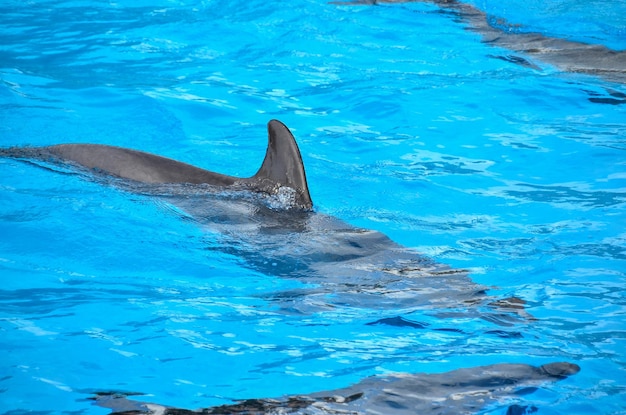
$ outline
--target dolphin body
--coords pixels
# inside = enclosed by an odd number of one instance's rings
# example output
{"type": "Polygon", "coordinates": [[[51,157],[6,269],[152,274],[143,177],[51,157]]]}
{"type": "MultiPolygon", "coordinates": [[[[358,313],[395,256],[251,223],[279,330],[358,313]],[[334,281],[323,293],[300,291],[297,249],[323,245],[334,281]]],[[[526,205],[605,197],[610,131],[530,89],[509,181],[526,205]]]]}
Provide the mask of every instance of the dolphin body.
{"type": "Polygon", "coordinates": [[[369,377],[350,387],[300,396],[290,396],[277,399],[249,399],[230,404],[196,410],[179,409],[156,404],[136,401],[126,398],[135,394],[111,392],[98,392],[93,399],[96,405],[111,409],[115,415],[135,415],[140,414],[163,415],[228,414],[264,415],[275,414],[338,414],[405,415],[425,414],[448,415],[471,414],[491,405],[509,405],[507,415],[532,413],[538,408],[503,402],[507,399],[514,399],[531,391],[542,383],[564,379],[579,372],[580,368],[575,364],[564,362],[555,362],[536,367],[525,364],[498,364],[453,370],[445,373],[431,374],[419,373],[369,377]]]}
{"type": "Polygon", "coordinates": [[[302,209],[311,209],[312,205],[300,152],[291,133],[284,124],[276,120],[271,120],[268,124],[269,142],[265,158],[258,172],[251,178],[238,178],[204,170],[194,166],[167,158],[135,150],[111,146],[94,144],[64,144],[40,148],[13,148],[0,150],[0,155],[17,158],[38,159],[51,162],[68,162],[93,171],[136,182],[150,184],[205,184],[223,188],[246,189],[255,192],[272,195],[280,193],[282,189],[290,189],[293,193],[293,206],[302,209]]]}
{"type": "MultiPolygon", "coordinates": [[[[374,5],[388,3],[399,3],[418,2],[435,4],[443,10],[450,12],[468,24],[470,30],[480,34],[485,43],[515,51],[554,66],[566,72],[580,73],[599,76],[613,82],[626,84],[626,51],[617,51],[604,46],[591,44],[546,36],[538,33],[522,33],[512,25],[508,24],[502,19],[495,19],[471,4],[455,0],[342,0],[330,2],[337,5],[374,5]],[[507,28],[511,30],[502,30],[507,28]]],[[[502,59],[537,69],[541,68],[521,57],[509,56],[502,59]]],[[[617,97],[611,98],[609,103],[626,103],[626,97],[619,92],[617,97]]]]}
{"type": "MultiPolygon", "coordinates": [[[[19,147],[0,149],[0,156],[67,166],[88,172],[90,176],[113,178],[113,184],[128,190],[157,197],[215,235],[216,241],[210,248],[245,259],[248,266],[265,274],[299,281],[304,287],[266,295],[267,299],[284,313],[307,314],[343,306],[372,310],[391,309],[409,312],[424,309],[429,316],[481,318],[505,326],[530,317],[523,309],[523,301],[517,298],[496,299],[485,294],[488,287],[474,283],[464,270],[454,269],[436,262],[394,242],[382,233],[354,227],[334,217],[314,212],[300,152],[290,130],[281,121],[273,120],[268,123],[269,144],[262,166],[253,177],[243,179],[215,173],[159,156],[128,149],[94,144],[68,144],[45,147],[19,147]]],[[[406,320],[392,316],[387,316],[373,323],[426,329],[429,323],[406,320]]]]}

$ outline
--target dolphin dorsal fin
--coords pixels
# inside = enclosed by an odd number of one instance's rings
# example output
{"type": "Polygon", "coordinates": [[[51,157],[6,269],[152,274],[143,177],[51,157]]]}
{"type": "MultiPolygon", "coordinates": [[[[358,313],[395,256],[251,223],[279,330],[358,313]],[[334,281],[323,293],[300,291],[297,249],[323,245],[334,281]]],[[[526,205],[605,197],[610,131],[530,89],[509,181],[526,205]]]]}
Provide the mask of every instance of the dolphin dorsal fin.
{"type": "Polygon", "coordinates": [[[288,187],[295,190],[295,201],[298,206],[304,209],[311,209],[313,205],[309,192],[302,158],[298,147],[292,134],[286,126],[281,122],[277,120],[271,120],[268,124],[268,145],[265,157],[263,163],[258,171],[251,179],[260,186],[270,193],[276,193],[280,187],[288,187]]]}

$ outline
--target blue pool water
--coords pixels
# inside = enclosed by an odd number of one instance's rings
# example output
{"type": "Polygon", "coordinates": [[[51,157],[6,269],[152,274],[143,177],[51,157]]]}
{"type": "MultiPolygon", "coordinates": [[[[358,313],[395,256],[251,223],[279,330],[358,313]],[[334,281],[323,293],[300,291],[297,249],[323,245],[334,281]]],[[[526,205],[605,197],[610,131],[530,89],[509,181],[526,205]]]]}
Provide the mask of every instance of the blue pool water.
{"type": "MultiPolygon", "coordinates": [[[[340,7],[321,0],[265,1],[250,0],[162,1],[3,1],[0,5],[0,147],[92,142],[136,148],[235,176],[253,175],[265,153],[267,120],[277,117],[291,128],[300,146],[316,211],[364,228],[376,230],[438,262],[469,270],[472,281],[492,287],[490,295],[524,298],[527,312],[536,318],[502,326],[490,320],[458,317],[439,320],[420,307],[377,310],[338,304],[307,313],[284,312],[271,299],[273,294],[306,287],[306,282],[251,267],[236,251],[220,249],[220,237],[158,197],[131,193],[64,171],[54,171],[11,159],[0,159],[0,414],[106,414],[111,412],[87,400],[98,389],[145,393],[143,400],[186,408],[210,407],[243,398],[274,397],[346,387],[368,376],[392,372],[433,373],[494,363],[574,362],[582,368],[578,375],[484,410],[480,413],[505,414],[511,402],[536,406],[539,414],[625,414],[626,406],[626,86],[605,77],[567,72],[535,58],[482,42],[463,19],[432,4],[414,3],[340,7]],[[462,332],[370,325],[374,319],[396,317],[462,328],[462,332]],[[519,65],[511,55],[532,61],[533,65],[519,65]]],[[[474,0],[473,5],[490,15],[503,18],[517,30],[626,50],[626,3],[582,0],[536,1],[474,0]]]]}

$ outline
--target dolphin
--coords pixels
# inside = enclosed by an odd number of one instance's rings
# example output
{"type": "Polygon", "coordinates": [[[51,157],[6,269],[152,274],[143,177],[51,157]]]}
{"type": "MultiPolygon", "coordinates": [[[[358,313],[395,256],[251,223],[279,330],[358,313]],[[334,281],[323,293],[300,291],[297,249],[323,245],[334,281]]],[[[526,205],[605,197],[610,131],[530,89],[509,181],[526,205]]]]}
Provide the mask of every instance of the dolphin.
{"type": "Polygon", "coordinates": [[[230,404],[195,410],[180,409],[152,403],[138,402],[127,397],[139,393],[108,392],[97,392],[92,399],[96,405],[113,410],[111,414],[120,415],[152,414],[157,415],[234,414],[330,414],[365,414],[408,415],[421,414],[452,415],[477,413],[485,407],[497,405],[508,405],[507,414],[519,414],[533,412],[538,408],[511,402],[546,382],[562,380],[579,372],[580,366],[566,362],[556,362],[537,366],[525,364],[497,364],[459,369],[443,373],[399,374],[369,377],[349,387],[303,395],[289,396],[276,399],[249,399],[230,404]]]}
{"type": "MultiPolygon", "coordinates": [[[[506,23],[503,19],[495,19],[471,4],[455,0],[349,0],[345,1],[332,1],[331,4],[342,5],[374,5],[386,3],[399,3],[418,2],[435,4],[442,9],[452,13],[468,24],[470,30],[480,34],[485,43],[515,51],[554,66],[566,72],[580,73],[598,76],[617,83],[626,83],[626,51],[613,50],[602,45],[591,44],[546,36],[539,33],[524,33],[516,30],[514,26],[506,23]],[[497,27],[489,22],[498,21],[497,27]],[[512,30],[502,30],[507,27],[512,30]]],[[[536,69],[541,68],[521,57],[509,56],[501,58],[506,60],[536,69]]]]}
{"type": "MultiPolygon", "coordinates": [[[[293,289],[264,295],[281,313],[308,314],[344,306],[370,310],[399,309],[411,313],[421,309],[428,317],[480,318],[504,327],[533,318],[524,309],[524,301],[516,297],[496,298],[487,295],[488,287],[472,282],[467,272],[441,264],[393,241],[380,232],[354,227],[334,217],[313,211],[301,155],[293,135],[281,121],[271,120],[268,125],[269,143],[265,158],[259,171],[250,178],[237,178],[212,172],[162,157],[134,150],[94,144],[68,144],[45,147],[15,147],[0,150],[0,155],[28,161],[67,166],[88,172],[92,176],[114,178],[113,184],[133,192],[145,193],[156,197],[215,236],[217,243],[210,244],[210,248],[242,258],[249,267],[267,275],[296,280],[303,285],[293,289]]],[[[389,315],[374,324],[396,325],[400,321],[410,328],[426,328],[432,324],[427,321],[402,321],[389,315]]]]}
{"type": "Polygon", "coordinates": [[[221,188],[244,189],[249,191],[274,195],[280,193],[282,189],[290,189],[293,193],[293,206],[302,209],[311,209],[313,205],[308,188],[301,154],[293,136],[287,127],[277,119],[268,122],[268,145],[264,161],[255,175],[249,178],[239,178],[209,171],[184,163],[156,155],[126,148],[96,144],[63,144],[40,148],[13,148],[0,150],[0,155],[21,158],[37,159],[50,162],[62,162],[74,164],[91,171],[137,182],[151,184],[202,184],[216,186],[221,188]]]}

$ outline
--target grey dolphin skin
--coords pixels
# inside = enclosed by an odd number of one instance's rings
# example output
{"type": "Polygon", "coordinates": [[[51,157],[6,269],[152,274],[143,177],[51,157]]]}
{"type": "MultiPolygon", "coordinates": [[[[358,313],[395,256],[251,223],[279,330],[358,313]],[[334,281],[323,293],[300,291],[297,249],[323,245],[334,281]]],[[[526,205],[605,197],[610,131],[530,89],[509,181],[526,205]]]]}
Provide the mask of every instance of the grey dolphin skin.
{"type": "Polygon", "coordinates": [[[509,402],[546,382],[564,379],[579,372],[580,368],[575,364],[564,362],[555,362],[536,367],[525,364],[498,364],[460,369],[444,373],[432,374],[400,374],[367,378],[351,387],[299,396],[291,396],[275,399],[250,399],[231,404],[195,410],[179,409],[156,404],[136,401],[126,398],[134,394],[111,392],[99,392],[93,399],[96,405],[111,409],[115,415],[147,414],[156,415],[234,414],[258,415],[281,414],[338,414],[413,415],[417,414],[448,415],[471,414],[493,405],[508,405],[507,414],[517,414],[528,413],[525,406],[509,402]]]}
{"type": "MultiPolygon", "coordinates": [[[[190,165],[146,153],[115,147],[85,144],[61,145],[46,147],[17,147],[0,150],[0,155],[31,162],[40,161],[86,170],[90,177],[115,177],[113,184],[129,191],[156,197],[206,230],[217,240],[208,247],[244,259],[247,266],[266,275],[296,280],[303,285],[288,291],[276,292],[263,296],[284,314],[307,314],[331,309],[338,305],[372,310],[391,309],[410,314],[417,312],[426,314],[404,321],[390,314],[371,324],[403,325],[412,329],[424,328],[441,329],[429,322],[430,318],[461,318],[482,319],[501,326],[510,326],[533,318],[524,310],[524,301],[518,298],[493,298],[485,293],[490,288],[474,283],[464,270],[454,269],[436,262],[394,242],[382,233],[354,227],[336,218],[313,211],[300,152],[291,133],[281,122],[273,120],[269,122],[269,146],[262,166],[253,178],[241,179],[203,170],[190,165]],[[286,187],[295,198],[287,204],[297,209],[277,208],[261,199],[245,195],[283,193],[286,187]]],[[[494,333],[500,337],[510,335],[499,331],[494,333]]],[[[460,333],[461,329],[444,329],[460,333]]]]}
{"type": "MultiPolygon", "coordinates": [[[[505,48],[525,55],[554,66],[566,72],[581,73],[598,76],[617,83],[626,83],[626,51],[616,51],[603,46],[545,36],[538,33],[523,33],[509,25],[513,30],[506,31],[500,28],[508,25],[501,19],[497,19],[498,25],[494,26],[490,22],[495,20],[484,12],[470,4],[455,0],[349,0],[345,1],[331,1],[337,5],[373,5],[389,3],[400,3],[417,2],[434,4],[442,9],[452,13],[468,24],[468,29],[479,33],[485,43],[505,48]]],[[[508,60],[538,69],[536,65],[518,57],[507,57],[508,60]]]]}
{"type": "Polygon", "coordinates": [[[312,205],[300,152],[290,131],[283,123],[277,120],[271,120],[268,124],[268,146],[264,161],[256,174],[249,178],[238,178],[204,170],[194,166],[163,157],[130,149],[94,144],[64,144],[41,148],[16,148],[2,150],[1,155],[22,158],[32,158],[54,162],[55,160],[74,163],[87,169],[121,178],[143,183],[156,184],[173,184],[178,183],[211,185],[226,188],[239,188],[261,193],[274,194],[285,188],[293,189],[295,205],[302,209],[311,209],[312,205]]]}

